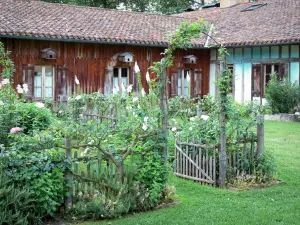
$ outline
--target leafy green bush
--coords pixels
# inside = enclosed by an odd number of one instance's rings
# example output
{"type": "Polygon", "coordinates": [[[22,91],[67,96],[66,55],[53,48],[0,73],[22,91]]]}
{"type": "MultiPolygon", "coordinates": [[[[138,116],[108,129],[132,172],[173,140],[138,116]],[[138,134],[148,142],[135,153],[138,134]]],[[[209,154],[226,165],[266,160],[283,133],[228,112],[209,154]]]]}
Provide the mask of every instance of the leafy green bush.
{"type": "Polygon", "coordinates": [[[162,161],[162,159],[158,154],[157,156],[152,152],[148,152],[150,153],[146,153],[144,159],[141,163],[141,167],[137,175],[136,180],[140,182],[141,184],[145,185],[146,189],[149,190],[149,197],[148,206],[144,206],[146,209],[154,207],[161,200],[162,196],[162,192],[167,181],[170,168],[167,163],[162,161]]]}
{"type": "Polygon", "coordinates": [[[273,178],[277,171],[277,165],[275,164],[275,160],[273,155],[270,153],[264,152],[259,158],[254,161],[254,163],[256,174],[256,178],[258,182],[264,182],[272,179],[273,178]]]}
{"type": "Polygon", "coordinates": [[[44,107],[43,107],[42,103],[20,103],[16,105],[15,116],[15,118],[17,126],[21,127],[24,133],[27,134],[31,134],[35,130],[43,130],[47,129],[50,125],[53,119],[52,115],[50,110],[44,107]]]}
{"type": "Polygon", "coordinates": [[[0,92],[0,144],[4,144],[6,147],[8,144],[8,135],[11,128],[16,126],[15,115],[15,111],[16,105],[19,101],[16,92],[12,87],[11,83],[8,79],[4,80],[0,80],[0,87],[1,85],[0,92]]]}
{"type": "Polygon", "coordinates": [[[0,224],[5,225],[9,225],[20,224],[24,225],[31,224],[40,224],[40,219],[35,213],[35,206],[36,202],[33,193],[25,186],[21,187],[14,184],[9,178],[9,177],[4,174],[0,167],[0,224]]]}
{"type": "Polygon", "coordinates": [[[16,187],[21,187],[25,186],[33,193],[33,197],[36,199],[34,209],[37,215],[41,216],[52,215],[57,209],[63,201],[65,191],[64,171],[68,165],[64,160],[64,155],[60,151],[53,149],[47,149],[51,147],[50,138],[44,137],[39,137],[35,136],[33,137],[22,134],[17,134],[13,139],[11,146],[2,151],[1,158],[3,162],[3,169],[6,174],[12,181],[16,187]]]}
{"type": "Polygon", "coordinates": [[[292,83],[287,79],[280,80],[275,72],[274,74],[271,74],[271,79],[268,84],[266,90],[266,98],[274,113],[293,113],[296,106],[297,107],[300,103],[300,89],[298,84],[294,83],[292,83]]]}

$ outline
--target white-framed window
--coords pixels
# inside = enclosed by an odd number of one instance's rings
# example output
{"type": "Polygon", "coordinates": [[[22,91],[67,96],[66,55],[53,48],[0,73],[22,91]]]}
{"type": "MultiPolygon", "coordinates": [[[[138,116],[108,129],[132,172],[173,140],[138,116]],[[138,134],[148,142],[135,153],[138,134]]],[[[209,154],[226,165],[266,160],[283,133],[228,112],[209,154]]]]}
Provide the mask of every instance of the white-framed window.
{"type": "MultiPolygon", "coordinates": [[[[129,68],[119,67],[113,69],[113,88],[119,87],[120,91],[123,83],[124,87],[127,87],[129,84],[129,68]]],[[[124,91],[126,90],[121,90],[124,91]]]]}
{"type": "Polygon", "coordinates": [[[190,70],[179,70],[178,73],[178,86],[177,84],[178,90],[178,96],[188,96],[190,95],[189,91],[190,81],[190,70]],[[186,78],[189,76],[189,79],[186,78]]]}
{"type": "Polygon", "coordinates": [[[35,98],[38,99],[54,98],[54,67],[52,66],[35,66],[34,69],[34,95],[35,98]]]}

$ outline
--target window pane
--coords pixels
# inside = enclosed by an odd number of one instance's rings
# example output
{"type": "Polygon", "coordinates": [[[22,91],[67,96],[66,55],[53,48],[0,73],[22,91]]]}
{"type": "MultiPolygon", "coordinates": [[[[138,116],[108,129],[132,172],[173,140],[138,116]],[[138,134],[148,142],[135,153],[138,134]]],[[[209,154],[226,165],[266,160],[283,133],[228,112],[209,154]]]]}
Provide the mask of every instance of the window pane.
{"type": "Polygon", "coordinates": [[[178,91],[178,96],[181,96],[182,94],[181,87],[182,85],[182,81],[181,76],[182,78],[181,70],[179,70],[178,73],[178,85],[177,83],[178,91]]]}
{"type": "Polygon", "coordinates": [[[42,85],[42,78],[41,74],[39,75],[34,77],[34,86],[36,86],[37,88],[37,86],[41,87],[42,85]]]}
{"type": "Polygon", "coordinates": [[[53,96],[53,89],[48,87],[47,89],[46,87],[45,93],[45,97],[48,98],[52,98],[53,96]]]}
{"type": "Polygon", "coordinates": [[[113,72],[114,76],[114,78],[118,78],[118,68],[114,68],[113,72]]]}
{"type": "Polygon", "coordinates": [[[188,96],[189,95],[188,91],[188,87],[185,87],[184,90],[184,96],[188,96]]]}
{"type": "Polygon", "coordinates": [[[42,88],[34,88],[34,97],[38,98],[42,98],[42,88]]]}
{"type": "Polygon", "coordinates": [[[123,77],[127,77],[128,76],[127,72],[129,70],[126,68],[122,68],[121,71],[121,76],[123,77]]]}
{"type": "Polygon", "coordinates": [[[184,82],[184,87],[187,88],[189,84],[189,83],[185,77],[184,82]]]}
{"type": "Polygon", "coordinates": [[[46,76],[45,79],[45,86],[49,86],[52,87],[53,83],[53,78],[49,76],[46,76]]]}
{"type": "Polygon", "coordinates": [[[122,82],[126,88],[127,84],[128,86],[127,81],[127,77],[122,77],[122,82]]]}
{"type": "Polygon", "coordinates": [[[53,75],[53,68],[50,66],[45,66],[45,76],[49,76],[52,77],[53,75]]]}
{"type": "Polygon", "coordinates": [[[114,77],[113,80],[113,87],[118,87],[119,86],[118,83],[118,77],[114,77]]]}

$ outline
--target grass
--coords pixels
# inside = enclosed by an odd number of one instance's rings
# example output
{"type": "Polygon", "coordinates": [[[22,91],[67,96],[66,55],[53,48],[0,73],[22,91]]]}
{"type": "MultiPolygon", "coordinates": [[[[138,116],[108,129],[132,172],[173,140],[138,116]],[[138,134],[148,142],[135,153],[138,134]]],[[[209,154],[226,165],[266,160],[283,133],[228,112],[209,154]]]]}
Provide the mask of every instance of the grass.
{"type": "Polygon", "coordinates": [[[265,147],[267,152],[273,152],[278,168],[278,178],[285,181],[278,185],[267,188],[236,192],[198,184],[194,182],[172,177],[170,183],[176,186],[178,197],[180,204],[172,207],[149,212],[125,216],[119,219],[94,222],[85,222],[80,225],[102,225],[106,224],[121,225],[156,225],[203,224],[207,225],[211,224],[232,225],[268,224],[272,225],[279,224],[300,224],[300,123],[276,122],[266,121],[265,126],[265,147]]]}

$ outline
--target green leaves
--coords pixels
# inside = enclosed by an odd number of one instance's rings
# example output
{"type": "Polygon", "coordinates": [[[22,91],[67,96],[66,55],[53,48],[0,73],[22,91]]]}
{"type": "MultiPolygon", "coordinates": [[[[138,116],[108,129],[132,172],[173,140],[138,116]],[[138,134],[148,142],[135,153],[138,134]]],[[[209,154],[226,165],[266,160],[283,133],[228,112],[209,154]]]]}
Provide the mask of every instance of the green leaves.
{"type": "Polygon", "coordinates": [[[300,88],[298,84],[294,83],[292,83],[287,79],[280,80],[278,77],[278,74],[274,73],[271,74],[271,79],[268,83],[266,90],[266,98],[268,102],[272,109],[273,113],[294,113],[295,107],[299,107],[300,101],[300,88]]]}

